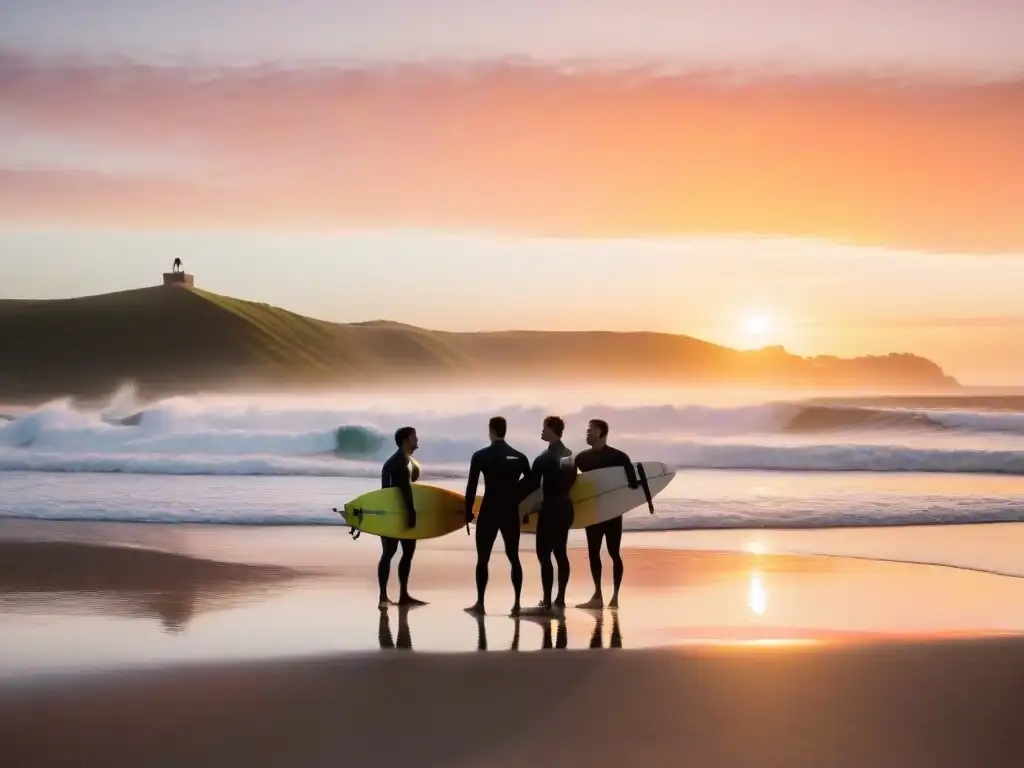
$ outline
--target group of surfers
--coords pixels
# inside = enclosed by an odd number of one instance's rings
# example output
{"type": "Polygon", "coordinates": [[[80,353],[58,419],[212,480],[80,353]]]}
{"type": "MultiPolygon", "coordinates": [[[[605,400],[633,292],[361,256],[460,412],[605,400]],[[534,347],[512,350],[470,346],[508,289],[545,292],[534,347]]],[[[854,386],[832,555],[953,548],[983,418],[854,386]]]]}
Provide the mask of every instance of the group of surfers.
{"type": "MultiPolygon", "coordinates": [[[[589,448],[575,455],[563,443],[565,420],[552,414],[544,419],[540,438],[549,446],[530,463],[527,457],[506,442],[507,420],[501,416],[491,417],[488,423],[490,445],[473,453],[465,495],[465,517],[467,525],[475,519],[477,601],[466,611],[479,617],[484,614],[490,555],[500,532],[511,568],[511,580],[515,596],[510,615],[533,614],[564,615],[566,589],[571,575],[566,542],[575,517],[570,492],[579,473],[606,467],[624,467],[630,489],[640,487],[629,455],[607,444],[609,426],[605,420],[590,419],[585,437],[589,448]],[[520,603],[523,573],[519,555],[520,531],[519,504],[540,487],[544,496],[536,524],[536,551],[539,562],[543,597],[537,606],[521,610],[520,603]],[[478,514],[474,514],[479,477],[483,476],[486,488],[478,514]],[[553,595],[555,580],[554,563],[558,568],[557,592],[553,595]]],[[[386,609],[388,605],[411,606],[424,604],[409,594],[409,580],[417,540],[381,537],[382,553],[378,566],[379,608],[386,609]],[[389,599],[387,591],[392,559],[401,546],[402,552],[398,567],[400,594],[396,604],[389,599]]],[[[603,608],[601,546],[604,541],[613,564],[613,594],[607,606],[617,609],[624,570],[621,557],[622,515],[586,528],[590,565],[595,591],[590,600],[577,607],[590,609],[603,608]]],[[[395,431],[396,452],[382,465],[381,488],[398,488],[405,502],[408,528],[416,525],[416,511],[411,484],[419,478],[419,467],[412,457],[419,445],[415,427],[405,426],[395,431]]]]}

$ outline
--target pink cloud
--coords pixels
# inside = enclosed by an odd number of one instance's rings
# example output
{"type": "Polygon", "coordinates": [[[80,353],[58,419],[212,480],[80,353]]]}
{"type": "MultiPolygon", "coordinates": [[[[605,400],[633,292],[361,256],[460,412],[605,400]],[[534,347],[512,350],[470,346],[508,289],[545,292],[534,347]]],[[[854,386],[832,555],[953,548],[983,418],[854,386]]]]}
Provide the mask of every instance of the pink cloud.
{"type": "Polygon", "coordinates": [[[63,221],[85,219],[117,226],[249,224],[253,226],[429,226],[485,228],[546,234],[621,235],[720,232],[809,235],[872,243],[955,250],[1019,250],[1024,247],[1024,142],[1024,83],[897,82],[848,77],[731,81],[707,74],[658,75],[648,70],[586,70],[574,73],[531,64],[395,65],[357,69],[257,67],[203,70],[157,68],[122,62],[79,66],[0,57],[0,102],[24,130],[43,130],[181,161],[181,172],[129,178],[52,173],[8,176],[0,195],[0,218],[63,221]]]}

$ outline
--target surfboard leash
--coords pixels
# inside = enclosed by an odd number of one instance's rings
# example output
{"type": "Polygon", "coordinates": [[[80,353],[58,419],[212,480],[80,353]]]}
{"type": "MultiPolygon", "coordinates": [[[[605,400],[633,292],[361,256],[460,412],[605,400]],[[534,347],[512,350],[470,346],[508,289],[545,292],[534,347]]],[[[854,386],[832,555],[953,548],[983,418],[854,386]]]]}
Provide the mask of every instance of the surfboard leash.
{"type": "MultiPolygon", "coordinates": [[[[349,536],[354,540],[358,539],[361,534],[361,529],[357,529],[355,525],[350,524],[349,536]]],[[[361,526],[363,517],[363,511],[360,507],[352,510],[356,517],[357,523],[361,526]]],[[[333,512],[340,514],[344,518],[344,512],[332,507],[333,512]]]]}
{"type": "Polygon", "coordinates": [[[652,497],[647,477],[642,463],[638,462],[636,466],[638,473],[638,477],[646,499],[650,514],[654,514],[655,510],[654,509],[652,497]]]}

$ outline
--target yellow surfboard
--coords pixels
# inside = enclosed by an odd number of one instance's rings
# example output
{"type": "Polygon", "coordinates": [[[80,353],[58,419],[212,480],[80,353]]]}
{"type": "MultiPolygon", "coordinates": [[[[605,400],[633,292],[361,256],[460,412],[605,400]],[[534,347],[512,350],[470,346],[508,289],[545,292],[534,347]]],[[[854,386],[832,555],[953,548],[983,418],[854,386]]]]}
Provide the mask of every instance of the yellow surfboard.
{"type": "Polygon", "coordinates": [[[346,503],[342,510],[335,509],[353,529],[380,536],[401,539],[427,539],[447,535],[465,526],[465,495],[452,490],[435,486],[414,483],[412,488],[417,517],[416,527],[406,528],[406,508],[400,492],[397,488],[380,489],[363,494],[346,503]]]}
{"type": "MultiPolygon", "coordinates": [[[[646,496],[642,488],[630,489],[625,471],[622,467],[602,468],[579,474],[570,492],[574,510],[573,529],[579,529],[615,518],[635,508],[646,505],[646,496]]],[[[644,473],[652,498],[666,488],[677,473],[667,465],[659,462],[641,462],[644,473]]],[[[538,514],[543,497],[539,489],[526,498],[519,507],[520,518],[526,518],[526,522],[521,522],[520,529],[522,533],[536,533],[538,514]]],[[[475,500],[474,514],[478,515],[482,499],[482,495],[475,500]]]]}

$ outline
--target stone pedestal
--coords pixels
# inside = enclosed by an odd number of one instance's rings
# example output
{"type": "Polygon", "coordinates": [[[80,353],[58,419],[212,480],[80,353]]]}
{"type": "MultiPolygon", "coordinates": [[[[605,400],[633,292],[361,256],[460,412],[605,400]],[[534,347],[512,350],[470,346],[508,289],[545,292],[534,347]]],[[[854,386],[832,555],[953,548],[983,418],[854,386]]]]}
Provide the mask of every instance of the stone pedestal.
{"type": "Polygon", "coordinates": [[[194,276],[190,274],[182,272],[163,273],[163,286],[194,286],[194,276]]]}

